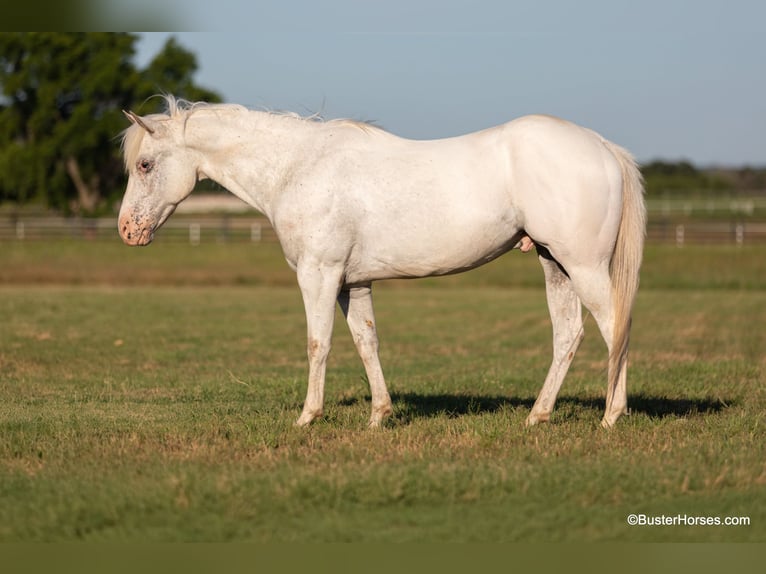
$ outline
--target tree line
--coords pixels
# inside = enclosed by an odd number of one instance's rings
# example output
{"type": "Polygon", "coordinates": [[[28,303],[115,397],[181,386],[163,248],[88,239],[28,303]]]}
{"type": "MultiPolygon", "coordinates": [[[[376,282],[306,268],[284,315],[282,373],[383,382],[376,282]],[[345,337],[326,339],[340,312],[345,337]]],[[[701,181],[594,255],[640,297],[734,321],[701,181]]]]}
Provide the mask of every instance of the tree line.
{"type": "Polygon", "coordinates": [[[766,193],[766,168],[743,167],[739,168],[698,168],[687,161],[670,162],[657,160],[642,165],[641,170],[645,180],[646,193],[650,196],[667,195],[709,195],[739,193],[766,193]]]}
{"type": "MultiPolygon", "coordinates": [[[[194,78],[197,68],[196,56],[171,37],[145,68],[139,69],[134,62],[137,35],[130,33],[0,33],[0,203],[35,203],[66,213],[93,214],[109,210],[111,204],[124,191],[125,179],[116,137],[127,125],[121,109],[134,109],[143,114],[160,112],[161,100],[152,96],[162,92],[192,101],[221,101],[220,95],[195,83],[194,78]]],[[[642,166],[648,195],[766,190],[766,169],[701,170],[686,162],[655,161],[642,166]]]]}

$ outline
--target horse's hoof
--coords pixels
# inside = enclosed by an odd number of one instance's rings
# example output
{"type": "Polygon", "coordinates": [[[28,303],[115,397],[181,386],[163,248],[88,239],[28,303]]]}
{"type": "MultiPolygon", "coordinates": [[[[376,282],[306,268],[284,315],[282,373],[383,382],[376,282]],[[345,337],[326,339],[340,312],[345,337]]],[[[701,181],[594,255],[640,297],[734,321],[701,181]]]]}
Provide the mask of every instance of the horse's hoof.
{"type": "Polygon", "coordinates": [[[392,406],[389,404],[385,405],[385,406],[372,410],[371,416],[368,424],[368,428],[380,428],[384,420],[390,416],[393,412],[392,406]]]}
{"type": "Polygon", "coordinates": [[[312,423],[316,419],[322,416],[322,412],[317,413],[307,412],[303,412],[300,417],[296,420],[295,426],[301,427],[305,427],[312,423]]]}
{"type": "Polygon", "coordinates": [[[529,428],[539,423],[544,423],[550,421],[550,413],[530,413],[525,421],[525,427],[529,428]]]}

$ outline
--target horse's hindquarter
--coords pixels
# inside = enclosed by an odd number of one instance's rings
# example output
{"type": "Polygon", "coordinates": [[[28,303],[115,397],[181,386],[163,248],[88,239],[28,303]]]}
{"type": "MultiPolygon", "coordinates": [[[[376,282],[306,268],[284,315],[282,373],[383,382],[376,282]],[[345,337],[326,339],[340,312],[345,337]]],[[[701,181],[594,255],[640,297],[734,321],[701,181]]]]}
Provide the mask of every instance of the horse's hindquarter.
{"type": "Polygon", "coordinates": [[[507,192],[507,161],[495,131],[491,130],[459,138],[426,142],[396,140],[390,150],[370,151],[355,171],[354,184],[343,187],[349,196],[346,217],[353,221],[355,230],[354,245],[348,261],[347,276],[349,283],[400,277],[420,277],[458,272],[481,265],[510,249],[518,229],[517,216],[507,192]]]}
{"type": "Polygon", "coordinates": [[[555,254],[562,255],[575,251],[590,258],[603,259],[611,256],[622,209],[622,177],[619,164],[600,136],[592,131],[562,120],[546,116],[528,116],[506,124],[511,165],[509,181],[509,190],[522,218],[524,229],[536,242],[547,246],[555,254]],[[590,238],[588,245],[581,245],[584,237],[590,238]]]}

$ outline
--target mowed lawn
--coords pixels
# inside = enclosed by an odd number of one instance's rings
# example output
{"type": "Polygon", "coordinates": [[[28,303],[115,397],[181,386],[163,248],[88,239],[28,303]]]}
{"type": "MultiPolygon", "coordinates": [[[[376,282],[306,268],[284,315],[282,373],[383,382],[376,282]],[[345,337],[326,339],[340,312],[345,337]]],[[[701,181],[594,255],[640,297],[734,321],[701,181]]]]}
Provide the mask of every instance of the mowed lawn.
{"type": "Polygon", "coordinates": [[[634,324],[628,391],[631,413],[608,432],[598,426],[604,409],[606,351],[592,319],[586,321],[586,337],[565,383],[552,422],[526,430],[523,424],[550,363],[551,335],[540,270],[533,255],[512,254],[482,269],[456,277],[381,284],[374,290],[383,364],[394,403],[394,414],[382,430],[368,431],[369,392],[362,367],[339,313],[328,371],[325,418],[308,428],[294,428],[306,391],[305,326],[300,294],[275,245],[232,244],[192,247],[159,242],[148,249],[132,250],[112,243],[0,244],[0,541],[646,541],[763,541],[766,537],[765,359],[766,341],[766,251],[756,248],[648,248],[634,324]],[[692,525],[699,518],[749,517],[749,526],[692,525]],[[629,514],[677,521],[675,525],[629,526],[629,514]]]}

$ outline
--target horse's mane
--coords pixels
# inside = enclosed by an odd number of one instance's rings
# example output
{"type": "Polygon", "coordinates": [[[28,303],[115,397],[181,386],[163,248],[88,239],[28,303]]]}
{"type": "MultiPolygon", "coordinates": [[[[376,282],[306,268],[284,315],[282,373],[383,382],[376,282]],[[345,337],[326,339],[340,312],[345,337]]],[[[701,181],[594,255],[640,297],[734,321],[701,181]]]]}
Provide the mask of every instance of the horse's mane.
{"type": "Polygon", "coordinates": [[[122,151],[125,170],[127,172],[130,166],[137,161],[141,143],[146,131],[136,124],[132,124],[120,133],[121,141],[120,147],[122,151]]]}
{"type": "MultiPolygon", "coordinates": [[[[235,104],[213,104],[206,102],[190,102],[186,100],[177,98],[169,94],[161,95],[165,102],[165,112],[144,116],[152,122],[165,122],[171,120],[181,120],[185,123],[194,112],[204,109],[226,111],[247,111],[245,107],[235,104]]],[[[137,161],[141,143],[146,132],[141,126],[133,123],[121,133],[121,146],[126,171],[137,161]]]]}
{"type": "MultiPolygon", "coordinates": [[[[229,113],[233,112],[244,113],[252,111],[240,104],[225,103],[192,102],[167,94],[161,96],[165,102],[165,113],[152,114],[145,117],[152,122],[165,122],[171,120],[182,121],[185,126],[189,118],[195,113],[203,110],[214,112],[229,113]]],[[[293,112],[265,110],[266,114],[272,116],[331,125],[347,125],[361,130],[367,133],[382,132],[382,129],[368,122],[349,119],[323,119],[320,114],[312,114],[305,117],[293,112]]],[[[142,127],[134,123],[121,133],[121,146],[126,170],[137,161],[141,143],[146,132],[142,127]]]]}

